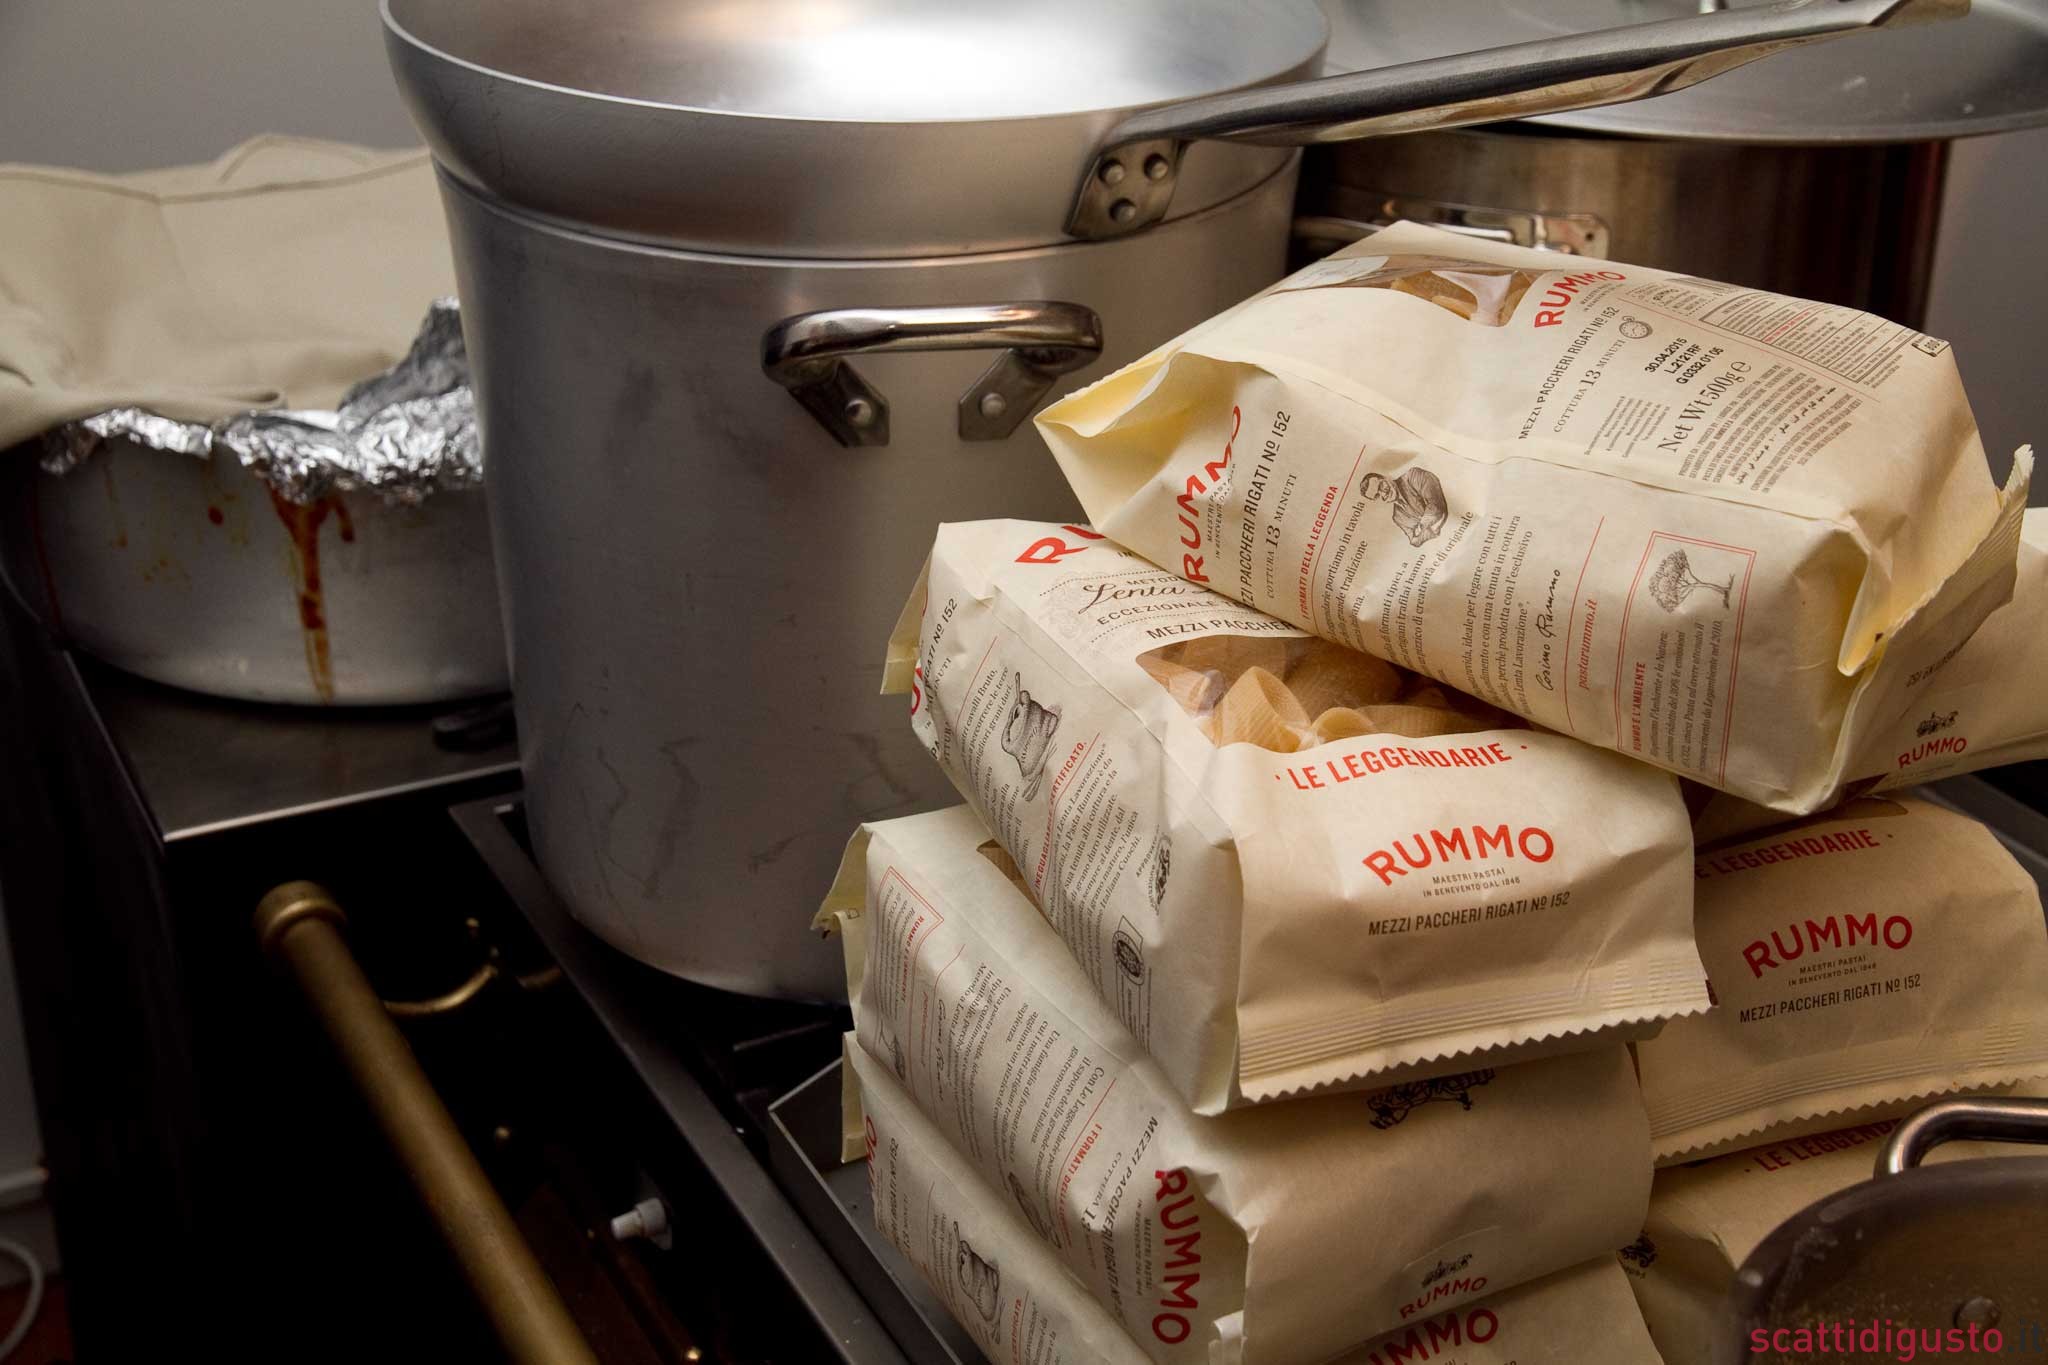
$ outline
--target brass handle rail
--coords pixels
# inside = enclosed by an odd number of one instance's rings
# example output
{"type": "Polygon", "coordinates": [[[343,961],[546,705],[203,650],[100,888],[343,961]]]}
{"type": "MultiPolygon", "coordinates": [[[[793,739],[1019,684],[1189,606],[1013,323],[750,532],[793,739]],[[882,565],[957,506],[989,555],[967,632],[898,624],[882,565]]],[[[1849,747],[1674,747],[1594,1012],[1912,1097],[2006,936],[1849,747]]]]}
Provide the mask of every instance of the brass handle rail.
{"type": "Polygon", "coordinates": [[[346,917],[329,892],[310,882],[291,882],[272,889],[257,907],[253,924],[265,955],[290,974],[337,1053],[454,1257],[511,1361],[521,1365],[598,1365],[595,1357],[342,937],[346,917]]]}

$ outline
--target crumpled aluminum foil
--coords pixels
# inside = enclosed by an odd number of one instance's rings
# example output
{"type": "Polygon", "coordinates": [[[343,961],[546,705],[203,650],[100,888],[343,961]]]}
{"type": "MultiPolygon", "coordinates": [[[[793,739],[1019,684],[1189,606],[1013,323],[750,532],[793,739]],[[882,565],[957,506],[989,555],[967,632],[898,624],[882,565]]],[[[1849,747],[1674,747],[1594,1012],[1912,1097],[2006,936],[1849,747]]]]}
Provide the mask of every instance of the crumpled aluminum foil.
{"type": "Polygon", "coordinates": [[[70,422],[46,434],[42,468],[60,475],[79,465],[108,440],[122,437],[149,448],[206,458],[223,446],[288,501],[308,504],[336,491],[374,491],[391,504],[416,504],[433,492],[481,486],[482,462],[458,307],[454,298],[436,299],[407,355],[397,365],[348,389],[337,411],[261,409],[232,415],[211,425],[181,422],[135,408],[119,408],[70,422]]]}
{"type": "Polygon", "coordinates": [[[39,464],[50,473],[63,474],[78,466],[108,440],[125,437],[147,447],[207,458],[212,448],[211,428],[166,418],[139,408],[125,407],[110,410],[65,424],[44,434],[45,452],[39,464]]]}

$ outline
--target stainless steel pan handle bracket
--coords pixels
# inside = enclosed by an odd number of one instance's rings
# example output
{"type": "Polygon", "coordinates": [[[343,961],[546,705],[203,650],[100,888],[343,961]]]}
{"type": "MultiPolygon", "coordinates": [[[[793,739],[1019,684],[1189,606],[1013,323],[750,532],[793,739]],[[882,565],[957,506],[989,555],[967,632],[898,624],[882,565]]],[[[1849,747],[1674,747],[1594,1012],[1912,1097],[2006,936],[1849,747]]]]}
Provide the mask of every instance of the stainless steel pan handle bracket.
{"type": "Polygon", "coordinates": [[[1357,241],[1399,220],[1425,222],[1456,234],[1562,254],[1605,258],[1611,230],[1603,219],[1592,214],[1485,208],[1419,197],[1364,191],[1377,205],[1370,219],[1315,215],[1296,217],[1291,231],[1294,242],[1311,245],[1331,242],[1331,250],[1357,241]]]}
{"type": "Polygon", "coordinates": [[[1770,4],[1549,39],[1283,85],[1261,87],[1144,110],[1113,126],[1081,179],[1066,229],[1074,238],[1097,239],[1123,235],[1166,217],[1185,149],[1193,140],[1220,140],[1267,146],[1294,146],[1462,126],[1620,103],[1676,91],[1770,54],[1803,44],[1886,26],[1959,17],[1968,12],[1968,0],[1784,0],[1770,4]]]}
{"type": "Polygon", "coordinates": [[[1919,1165],[1932,1148],[1952,1140],[1973,1139],[2048,1144],[2048,1099],[1988,1096],[1940,1101],[1918,1111],[1900,1122],[1880,1151],[1875,1166],[1875,1177],[1895,1176],[1919,1165]]]}
{"type": "Polygon", "coordinates": [[[849,356],[872,353],[950,351],[998,348],[1001,353],[958,401],[958,433],[963,441],[992,441],[1007,438],[1060,378],[1100,358],[1102,325],[1092,309],[1069,302],[1023,301],[993,304],[823,310],[792,316],[771,327],[762,338],[762,367],[767,376],[788,390],[843,447],[885,446],[890,440],[889,403],[848,361],[849,356]]]}

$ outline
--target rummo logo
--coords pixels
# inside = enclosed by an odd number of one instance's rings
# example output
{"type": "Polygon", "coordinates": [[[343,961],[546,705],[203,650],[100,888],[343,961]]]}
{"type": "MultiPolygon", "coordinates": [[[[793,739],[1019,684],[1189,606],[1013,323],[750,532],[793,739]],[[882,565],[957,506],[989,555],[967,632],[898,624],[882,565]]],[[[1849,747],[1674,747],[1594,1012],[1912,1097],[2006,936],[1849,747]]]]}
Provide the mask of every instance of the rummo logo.
{"type": "Polygon", "coordinates": [[[1774,929],[1767,939],[1759,938],[1744,947],[1741,953],[1754,978],[1762,978],[1764,972],[1797,960],[1810,951],[1819,954],[1824,947],[1842,951],[1860,946],[1883,947],[1895,951],[1905,948],[1913,939],[1912,921],[1903,915],[1893,915],[1880,919],[1876,911],[1862,915],[1831,915],[1819,920],[1794,921],[1782,933],[1774,929]]]}
{"type": "MultiPolygon", "coordinates": [[[[1406,1318],[1444,1300],[1471,1298],[1483,1294],[1488,1284],[1488,1277],[1481,1275],[1439,1282],[1413,1301],[1400,1307],[1401,1317],[1406,1318]]],[[[1462,1323],[1449,1313],[1433,1321],[1440,1324],[1449,1321],[1455,1325],[1438,1338],[1437,1345],[1449,1345],[1448,1331],[1455,1330],[1462,1334],[1467,1342],[1483,1344],[1499,1326],[1491,1310],[1474,1309],[1462,1323]],[[1475,1324],[1469,1319],[1483,1317],[1483,1323],[1478,1325],[1485,1335],[1474,1335],[1475,1324]]],[[[1430,1358],[1428,1356],[1412,1357],[1399,1353],[1392,1342],[1380,1348],[1387,1353],[1382,1358],[1388,1362],[1430,1358]]],[[[1422,1329],[1426,1334],[1431,1324],[1424,1324],[1422,1329]]]]}
{"type": "MultiPolygon", "coordinates": [[[[1057,536],[1047,536],[1036,540],[1017,557],[1017,563],[1047,565],[1056,564],[1066,557],[1080,553],[1090,547],[1086,544],[1071,544],[1057,536]]],[[[1088,528],[1074,525],[1060,525],[1060,530],[1086,542],[1102,541],[1106,538],[1088,528]]]]}
{"type": "Polygon", "coordinates": [[[1155,1203],[1162,1244],[1157,1311],[1151,1325],[1155,1337],[1166,1345],[1176,1345],[1187,1340],[1194,1326],[1185,1312],[1199,1312],[1198,1288],[1201,1278],[1201,1209],[1185,1169],[1155,1171],[1155,1203]]]}
{"type": "Polygon", "coordinates": [[[1540,327],[1559,325],[1565,321],[1565,311],[1583,289],[1603,281],[1624,281],[1627,277],[1623,273],[1612,270],[1599,270],[1562,275],[1550,284],[1538,301],[1539,306],[1533,317],[1533,326],[1540,327]]]}
{"type": "Polygon", "coordinates": [[[1504,822],[1490,827],[1477,823],[1445,830],[1433,829],[1393,840],[1390,848],[1375,849],[1361,860],[1386,886],[1411,872],[1456,861],[1467,862],[1498,861],[1519,858],[1536,863],[1548,862],[1555,854],[1554,837],[1541,826],[1514,827],[1504,822]]]}
{"type": "Polygon", "coordinates": [[[1897,765],[1901,770],[1933,758],[1961,755],[1968,749],[1968,739],[1966,735],[1954,734],[1939,737],[1914,745],[1898,754],[1897,765]]]}
{"type": "Polygon", "coordinates": [[[1352,1358],[1360,1365],[1402,1365],[1439,1359],[1447,1349],[1486,1344],[1495,1338],[1501,1326],[1496,1310],[1482,1306],[1463,1311],[1452,1310],[1410,1327],[1398,1335],[1391,1334],[1374,1343],[1361,1358],[1352,1358]]]}
{"type": "Polygon", "coordinates": [[[1186,477],[1183,490],[1176,495],[1177,519],[1181,532],[1178,538],[1185,551],[1182,557],[1181,576],[1193,583],[1208,585],[1210,581],[1205,572],[1206,555],[1194,552],[1203,550],[1202,517],[1194,499],[1209,492],[1228,473],[1235,441],[1242,427],[1242,409],[1234,405],[1231,410],[1231,431],[1223,446],[1219,457],[1202,465],[1186,477]]]}

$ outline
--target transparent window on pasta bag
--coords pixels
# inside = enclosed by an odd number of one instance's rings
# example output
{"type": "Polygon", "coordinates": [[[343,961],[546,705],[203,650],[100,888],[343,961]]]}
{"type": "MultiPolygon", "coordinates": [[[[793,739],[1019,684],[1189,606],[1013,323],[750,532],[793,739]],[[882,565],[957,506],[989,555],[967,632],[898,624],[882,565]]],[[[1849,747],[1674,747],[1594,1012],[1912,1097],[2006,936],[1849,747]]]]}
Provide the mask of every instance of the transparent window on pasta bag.
{"type": "Polygon", "coordinates": [[[1216,746],[1245,742],[1273,752],[1293,753],[1341,740],[1378,735],[1415,739],[1521,726],[1521,721],[1483,702],[1377,658],[1321,639],[1219,634],[1181,641],[1139,655],[1139,664],[1216,746]]]}
{"type": "Polygon", "coordinates": [[[1535,271],[1442,257],[1418,255],[1394,255],[1383,258],[1361,257],[1328,259],[1299,274],[1276,292],[1294,292],[1310,288],[1377,288],[1412,296],[1477,325],[1504,327],[1537,277],[1535,271]]]}

